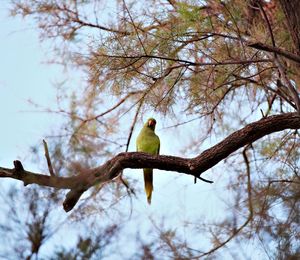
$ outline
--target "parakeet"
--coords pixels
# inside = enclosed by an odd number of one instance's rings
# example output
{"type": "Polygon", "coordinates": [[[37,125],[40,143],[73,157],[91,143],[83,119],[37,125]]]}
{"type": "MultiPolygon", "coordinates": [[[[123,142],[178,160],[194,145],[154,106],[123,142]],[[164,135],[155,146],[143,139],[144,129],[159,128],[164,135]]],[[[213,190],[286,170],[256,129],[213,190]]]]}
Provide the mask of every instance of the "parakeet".
{"type": "MultiPolygon", "coordinates": [[[[150,154],[155,155],[159,154],[160,146],[160,139],[155,133],[156,120],[153,118],[149,118],[146,123],[145,123],[138,136],[136,141],[137,151],[140,152],[145,152],[150,154]]],[[[144,177],[145,189],[146,194],[148,203],[151,204],[151,199],[153,188],[153,169],[149,168],[145,168],[144,170],[143,168],[144,173],[144,177]]]]}

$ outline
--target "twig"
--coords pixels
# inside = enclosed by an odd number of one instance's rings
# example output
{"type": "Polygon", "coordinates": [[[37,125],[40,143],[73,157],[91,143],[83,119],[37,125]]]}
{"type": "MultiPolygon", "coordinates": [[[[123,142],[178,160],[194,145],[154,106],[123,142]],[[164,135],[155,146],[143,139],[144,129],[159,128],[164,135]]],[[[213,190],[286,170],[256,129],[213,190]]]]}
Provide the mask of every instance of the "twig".
{"type": "MultiPolygon", "coordinates": [[[[283,78],[287,87],[289,90],[293,100],[295,103],[297,110],[297,111],[300,116],[300,100],[299,95],[297,91],[291,83],[289,79],[287,78],[285,70],[283,66],[277,56],[277,54],[278,53],[274,52],[274,61],[278,68],[280,74],[283,78]]],[[[258,2],[262,15],[267,25],[268,30],[271,38],[273,47],[277,47],[275,45],[275,41],[273,33],[270,22],[260,2],[258,2]]]]}
{"type": "Polygon", "coordinates": [[[269,62],[273,62],[273,59],[260,59],[252,60],[254,59],[246,60],[228,60],[213,62],[194,62],[182,59],[166,57],[167,56],[148,55],[150,54],[144,55],[130,55],[126,56],[118,55],[109,55],[97,54],[98,56],[103,57],[113,58],[120,59],[130,59],[147,58],[163,60],[172,61],[176,62],[183,63],[190,66],[218,66],[233,65],[248,64],[269,62]]]}
{"type": "MultiPolygon", "coordinates": [[[[128,152],[129,146],[131,139],[134,128],[137,121],[138,116],[143,103],[144,99],[141,99],[140,101],[134,117],[134,119],[131,125],[127,141],[126,146],[125,152],[128,152]]],[[[122,174],[123,176],[123,171],[121,171],[118,177],[122,184],[126,187],[128,194],[132,193],[132,194],[136,195],[135,194],[134,190],[129,186],[129,184],[123,179],[122,174]]]]}
{"type": "MultiPolygon", "coordinates": [[[[259,6],[259,8],[264,19],[267,25],[268,30],[271,40],[273,47],[276,47],[275,40],[272,29],[271,24],[265,11],[263,8],[263,7],[260,1],[257,1],[257,3],[259,6]]],[[[277,58],[277,54],[275,53],[274,52],[274,57],[277,58]]]]}
{"type": "Polygon", "coordinates": [[[285,71],[285,70],[282,65],[276,57],[275,62],[284,80],[286,85],[289,90],[293,100],[297,109],[298,114],[300,115],[300,100],[299,95],[297,91],[294,87],[290,81],[287,77],[285,71]]]}
{"type": "Polygon", "coordinates": [[[127,181],[123,179],[122,175],[119,175],[119,179],[121,182],[126,188],[127,192],[129,196],[132,194],[136,196],[136,194],[133,188],[131,188],[127,181]]]}
{"type": "Polygon", "coordinates": [[[251,220],[253,216],[253,210],[252,197],[252,193],[251,178],[250,165],[249,160],[247,155],[247,151],[252,144],[248,144],[244,149],[242,153],[243,155],[244,161],[246,165],[247,181],[247,185],[248,199],[249,215],[249,219],[251,220]]]}
{"type": "Polygon", "coordinates": [[[249,213],[247,218],[243,224],[237,229],[234,229],[232,233],[227,239],[222,242],[219,243],[219,245],[204,253],[195,257],[190,258],[193,259],[203,257],[211,254],[218,250],[220,248],[224,246],[229,242],[248,225],[251,221],[253,217],[253,213],[252,196],[251,180],[250,173],[250,166],[249,161],[247,155],[247,151],[250,146],[251,148],[251,144],[248,144],[244,149],[242,153],[246,165],[247,179],[247,183],[248,201],[249,213]]]}
{"type": "Polygon", "coordinates": [[[159,100],[155,106],[154,110],[158,109],[157,108],[164,100],[171,92],[182,77],[186,71],[188,67],[187,66],[182,67],[174,82],[165,95],[159,100]],[[185,67],[184,72],[183,69],[185,67]]]}
{"type": "Polygon", "coordinates": [[[133,26],[136,33],[138,39],[140,43],[145,54],[147,54],[147,52],[142,41],[140,37],[137,29],[134,23],[134,21],[127,6],[125,2],[125,0],[123,0],[123,3],[126,10],[128,14],[133,26]]]}
{"type": "Polygon", "coordinates": [[[244,45],[242,35],[241,37],[241,32],[240,32],[238,24],[237,24],[236,20],[230,11],[225,3],[226,2],[220,1],[221,5],[224,6],[224,7],[229,14],[229,15],[231,18],[235,27],[236,27],[236,29],[240,43],[242,47],[244,55],[244,57],[246,56],[245,53],[246,53],[244,45]]]}
{"type": "Polygon", "coordinates": [[[189,258],[190,259],[198,259],[200,258],[211,254],[218,250],[220,248],[224,246],[234,238],[241,230],[247,226],[251,219],[249,215],[248,217],[244,223],[237,229],[233,232],[231,236],[230,236],[224,241],[220,243],[219,244],[219,245],[204,253],[200,255],[189,258]]]}
{"type": "Polygon", "coordinates": [[[126,145],[126,149],[125,152],[128,152],[129,146],[131,139],[134,128],[137,121],[138,116],[143,104],[144,100],[143,98],[141,101],[140,99],[140,101],[135,114],[134,119],[131,125],[127,141],[126,145]]]}
{"type": "Polygon", "coordinates": [[[89,118],[84,119],[82,118],[77,118],[82,121],[81,122],[78,127],[74,130],[74,132],[71,137],[71,139],[74,138],[81,128],[87,123],[91,121],[95,120],[99,122],[99,118],[102,117],[107,114],[113,111],[125,102],[130,97],[134,95],[142,93],[142,91],[135,91],[131,92],[127,93],[128,94],[117,102],[119,103],[117,103],[107,110],[99,114],[89,118]]]}
{"type": "Polygon", "coordinates": [[[47,142],[43,139],[44,148],[45,152],[45,156],[46,158],[49,171],[49,172],[51,176],[55,176],[55,175],[52,165],[49,153],[47,142]]]}

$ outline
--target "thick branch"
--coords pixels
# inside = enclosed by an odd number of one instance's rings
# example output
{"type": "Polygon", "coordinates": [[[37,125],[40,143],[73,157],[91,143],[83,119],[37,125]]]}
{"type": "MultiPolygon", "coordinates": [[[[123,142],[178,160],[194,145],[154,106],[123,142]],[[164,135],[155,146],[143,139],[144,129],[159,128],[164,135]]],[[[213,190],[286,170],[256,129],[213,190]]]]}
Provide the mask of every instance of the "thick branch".
{"type": "Polygon", "coordinates": [[[272,133],[280,131],[287,129],[298,129],[300,126],[300,116],[295,113],[288,113],[284,114],[267,117],[253,123],[249,124],[243,128],[235,132],[216,145],[208,149],[198,156],[193,159],[192,163],[195,171],[200,174],[215,165],[222,160],[240,148],[248,144],[252,143],[261,138],[272,133]]]}
{"type": "Polygon", "coordinates": [[[67,211],[71,210],[75,205],[83,192],[97,183],[102,183],[110,181],[116,177],[124,168],[153,168],[162,170],[179,172],[199,177],[204,171],[208,170],[235,151],[244,146],[272,133],[288,129],[300,129],[300,116],[296,113],[287,113],[283,114],[267,117],[250,124],[230,135],[222,141],[214,146],[206,150],[195,158],[185,158],[172,156],[160,155],[155,156],[144,153],[136,152],[121,153],[111,159],[102,165],[92,169],[87,169],[78,175],[71,177],[48,176],[27,171],[20,167],[15,162],[15,168],[11,169],[0,167],[0,177],[7,177],[17,179],[23,181],[25,185],[34,183],[40,185],[64,189],[71,189],[66,198],[63,208],[67,211]]]}
{"type": "Polygon", "coordinates": [[[286,58],[294,61],[298,63],[300,63],[300,56],[297,55],[293,53],[278,47],[271,46],[263,43],[257,42],[252,42],[247,44],[248,46],[256,49],[261,50],[278,54],[285,57],[286,58]]]}
{"type": "Polygon", "coordinates": [[[24,185],[33,184],[44,186],[52,187],[60,189],[73,189],[77,187],[79,181],[78,176],[69,177],[65,177],[49,176],[45,173],[39,174],[41,173],[36,173],[24,170],[23,168],[17,169],[16,164],[16,162],[20,164],[20,162],[19,161],[15,161],[15,168],[9,169],[11,168],[8,168],[0,167],[0,177],[5,178],[11,178],[23,181],[24,185]]]}

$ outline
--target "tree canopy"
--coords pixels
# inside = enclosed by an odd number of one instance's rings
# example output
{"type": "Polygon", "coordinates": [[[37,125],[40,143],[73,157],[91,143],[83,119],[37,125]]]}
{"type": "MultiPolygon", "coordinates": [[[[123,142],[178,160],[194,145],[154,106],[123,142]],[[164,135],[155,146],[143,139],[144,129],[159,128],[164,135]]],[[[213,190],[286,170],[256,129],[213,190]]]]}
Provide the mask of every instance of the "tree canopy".
{"type": "MultiPolygon", "coordinates": [[[[299,238],[299,184],[300,144],[299,140],[300,118],[300,1],[273,0],[181,1],[101,1],[97,0],[77,1],[49,0],[13,0],[11,4],[11,15],[29,18],[37,26],[42,41],[50,41],[54,51],[52,62],[62,64],[67,68],[74,68],[84,79],[81,85],[70,89],[60,86],[56,106],[46,110],[65,116],[65,122],[62,126],[45,145],[45,151],[49,173],[35,173],[25,168],[20,161],[15,161],[12,169],[0,167],[0,176],[21,180],[25,185],[36,184],[53,188],[49,195],[53,204],[63,204],[65,211],[75,211],[78,218],[88,218],[93,210],[105,211],[100,204],[113,200],[121,216],[113,225],[103,228],[93,238],[79,238],[77,254],[96,254],[103,233],[103,247],[110,243],[118,231],[126,207],[121,206],[120,197],[125,196],[130,200],[138,187],[132,175],[126,170],[147,167],[186,174],[199,185],[215,185],[214,171],[201,175],[219,163],[222,180],[226,187],[221,193],[231,194],[227,212],[214,226],[200,225],[201,218],[191,221],[191,230],[186,241],[179,232],[167,228],[159,227],[159,242],[152,241],[141,243],[142,253],[134,257],[141,259],[158,259],[162,256],[178,259],[197,259],[201,257],[221,255],[230,243],[241,243],[241,249],[249,240],[261,245],[261,251],[265,258],[275,259],[298,258],[300,253],[299,238]],[[147,115],[154,115],[162,125],[157,134],[169,135],[180,143],[180,153],[152,156],[144,153],[129,151],[134,145],[134,133],[147,115]],[[200,248],[191,237],[195,231],[208,240],[209,247],[200,248]],[[190,128],[193,132],[193,137],[186,141],[190,128]],[[96,249],[88,253],[86,247],[96,249]],[[69,191],[63,199],[65,189],[69,191]],[[83,195],[85,202],[80,204],[83,195]]],[[[49,207],[44,205],[43,216],[49,216],[49,207]]],[[[30,250],[32,254],[38,254],[39,245],[30,250]]],[[[153,178],[159,178],[162,172],[156,171],[153,178]]],[[[66,255],[73,252],[59,252],[66,255]]],[[[241,257],[242,252],[234,253],[241,257]]]]}

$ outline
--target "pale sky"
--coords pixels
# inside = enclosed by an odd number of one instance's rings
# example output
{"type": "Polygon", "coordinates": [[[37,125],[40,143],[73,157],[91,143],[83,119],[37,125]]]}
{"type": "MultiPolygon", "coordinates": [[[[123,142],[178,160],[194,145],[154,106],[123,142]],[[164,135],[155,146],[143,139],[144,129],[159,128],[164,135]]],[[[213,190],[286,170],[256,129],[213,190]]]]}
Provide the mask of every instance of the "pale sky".
{"type": "Polygon", "coordinates": [[[27,158],[28,147],[41,142],[47,132],[48,128],[53,126],[57,119],[53,115],[42,113],[37,113],[33,105],[29,104],[28,100],[32,100],[37,103],[47,106],[54,102],[55,95],[55,91],[52,86],[57,81],[64,79],[63,70],[58,66],[45,64],[47,52],[41,46],[38,39],[38,32],[26,22],[19,18],[12,18],[8,16],[7,10],[2,6],[0,10],[0,34],[1,38],[0,45],[0,91],[1,95],[0,110],[1,125],[0,132],[0,162],[1,166],[12,167],[12,161],[18,158],[23,160],[27,158]]]}

